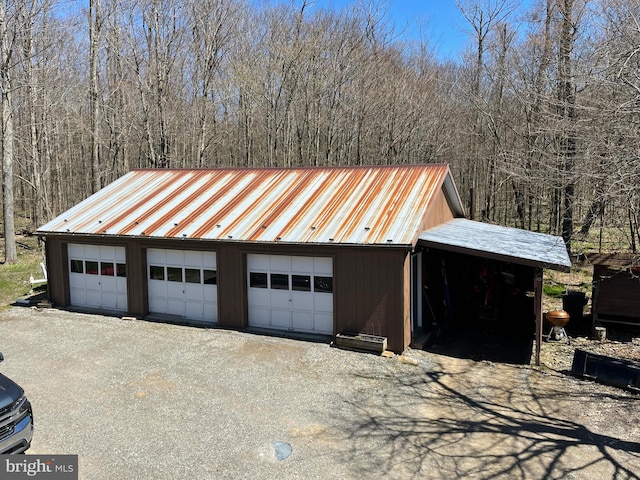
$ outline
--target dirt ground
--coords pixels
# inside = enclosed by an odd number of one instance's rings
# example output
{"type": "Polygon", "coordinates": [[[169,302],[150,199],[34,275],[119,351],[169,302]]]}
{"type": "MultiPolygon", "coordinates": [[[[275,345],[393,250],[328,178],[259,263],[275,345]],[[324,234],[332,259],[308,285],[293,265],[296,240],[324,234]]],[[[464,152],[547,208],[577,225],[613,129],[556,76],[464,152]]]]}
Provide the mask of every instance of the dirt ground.
{"type": "Polygon", "coordinates": [[[31,453],[79,455],[80,479],[128,478],[181,479],[237,478],[254,479],[334,478],[447,479],[454,478],[501,479],[640,479],[640,395],[570,376],[559,359],[567,355],[562,343],[543,343],[543,367],[473,359],[456,355],[408,349],[403,357],[389,358],[340,350],[326,344],[216,329],[202,329],[57,310],[14,307],[0,311],[0,341],[5,360],[0,370],[23,385],[35,409],[36,431],[31,453]],[[274,444],[284,441],[292,447],[291,456],[279,462],[274,453],[274,444]]]}
{"type": "Polygon", "coordinates": [[[550,342],[544,342],[541,354],[541,362],[542,366],[556,371],[570,371],[575,349],[580,349],[588,352],[615,358],[640,362],[640,332],[634,331],[627,331],[623,329],[608,329],[607,333],[609,337],[604,341],[598,341],[585,336],[570,337],[568,344],[564,341],[550,342]]]}
{"type": "MultiPolygon", "coordinates": [[[[602,341],[594,340],[591,329],[592,323],[590,318],[592,289],[591,282],[594,268],[584,261],[573,266],[571,272],[545,271],[545,282],[549,284],[557,284],[564,285],[567,290],[571,290],[584,292],[588,301],[584,308],[584,318],[580,320],[582,328],[575,328],[575,321],[571,320],[566,328],[569,336],[569,343],[564,341],[554,342],[544,342],[541,357],[542,367],[559,372],[566,372],[570,371],[575,349],[580,349],[596,354],[627,360],[640,361],[640,327],[610,325],[603,325],[606,329],[606,340],[602,341]]],[[[563,308],[562,298],[555,298],[544,295],[543,300],[543,312],[563,308]]],[[[545,322],[543,333],[545,337],[549,334],[550,326],[545,322]]]]}

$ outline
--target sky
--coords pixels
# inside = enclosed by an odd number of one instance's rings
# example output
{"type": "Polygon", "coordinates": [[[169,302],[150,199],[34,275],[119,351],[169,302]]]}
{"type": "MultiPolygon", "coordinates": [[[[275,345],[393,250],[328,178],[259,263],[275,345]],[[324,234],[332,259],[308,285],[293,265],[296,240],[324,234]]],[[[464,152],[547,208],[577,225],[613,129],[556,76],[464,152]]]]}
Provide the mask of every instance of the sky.
{"type": "MultiPolygon", "coordinates": [[[[457,60],[469,42],[469,34],[465,32],[466,22],[456,4],[456,0],[385,0],[389,7],[389,17],[407,39],[426,39],[428,44],[434,49],[436,56],[442,60],[457,60]]],[[[315,0],[315,4],[322,8],[345,8],[359,0],[315,0]]],[[[529,4],[531,0],[520,0],[521,7],[529,4]]]]}
{"type": "MultiPolygon", "coordinates": [[[[456,5],[456,0],[387,0],[389,8],[389,17],[398,31],[402,31],[403,38],[412,39],[427,39],[429,44],[435,48],[438,57],[442,59],[454,59],[463,51],[468,39],[467,35],[463,30],[465,21],[456,5]]],[[[324,8],[332,8],[341,9],[355,3],[358,0],[316,0],[315,5],[324,8]]]]}

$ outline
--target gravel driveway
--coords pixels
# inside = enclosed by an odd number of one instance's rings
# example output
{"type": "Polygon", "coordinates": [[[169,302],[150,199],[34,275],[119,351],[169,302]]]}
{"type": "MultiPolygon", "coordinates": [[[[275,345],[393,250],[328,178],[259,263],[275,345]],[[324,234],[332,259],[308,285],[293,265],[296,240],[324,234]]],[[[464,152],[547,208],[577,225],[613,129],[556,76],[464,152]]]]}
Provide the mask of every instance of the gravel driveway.
{"type": "Polygon", "coordinates": [[[23,386],[33,405],[37,429],[30,453],[78,454],[81,479],[197,479],[230,478],[266,479],[357,478],[635,478],[640,469],[640,396],[530,367],[477,362],[416,351],[406,352],[418,365],[382,357],[339,350],[327,345],[223,330],[211,330],[55,310],[12,307],[0,311],[0,349],[6,356],[0,370],[23,386]],[[280,461],[276,454],[287,455],[277,442],[291,445],[292,453],[280,461]]]}

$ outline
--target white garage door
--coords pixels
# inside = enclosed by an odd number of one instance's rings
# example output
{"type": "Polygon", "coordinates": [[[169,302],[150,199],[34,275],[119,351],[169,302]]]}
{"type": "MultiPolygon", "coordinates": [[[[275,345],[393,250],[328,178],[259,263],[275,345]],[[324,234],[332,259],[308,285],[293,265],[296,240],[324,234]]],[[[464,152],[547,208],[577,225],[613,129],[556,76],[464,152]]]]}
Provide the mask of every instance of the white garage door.
{"type": "Polygon", "coordinates": [[[150,313],[172,315],[200,323],[209,324],[217,323],[218,317],[216,256],[215,252],[208,252],[156,249],[147,249],[148,277],[148,293],[150,313]]]}
{"type": "Polygon", "coordinates": [[[68,244],[70,297],[71,305],[109,310],[127,311],[127,277],[125,251],[124,247],[75,244],[68,244]]]}
{"type": "Polygon", "coordinates": [[[250,326],[312,333],[333,334],[333,288],[332,259],[325,257],[310,257],[252,254],[247,256],[248,278],[248,313],[250,326]]]}

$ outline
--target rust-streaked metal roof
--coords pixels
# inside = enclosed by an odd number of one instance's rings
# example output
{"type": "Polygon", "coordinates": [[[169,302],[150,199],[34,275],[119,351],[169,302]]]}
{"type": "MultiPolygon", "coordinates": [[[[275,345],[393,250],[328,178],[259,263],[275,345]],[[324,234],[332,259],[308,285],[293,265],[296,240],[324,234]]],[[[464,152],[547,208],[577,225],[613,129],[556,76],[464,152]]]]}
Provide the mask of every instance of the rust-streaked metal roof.
{"type": "Polygon", "coordinates": [[[427,165],[308,168],[274,168],[244,169],[230,168],[190,170],[160,169],[143,169],[130,172],[44,225],[38,230],[39,234],[73,234],[127,236],[257,242],[412,245],[416,242],[428,210],[437,193],[443,189],[455,214],[461,216],[464,211],[447,165],[427,165]]]}

